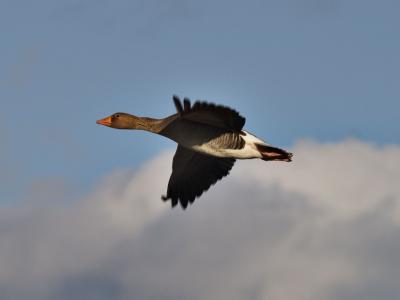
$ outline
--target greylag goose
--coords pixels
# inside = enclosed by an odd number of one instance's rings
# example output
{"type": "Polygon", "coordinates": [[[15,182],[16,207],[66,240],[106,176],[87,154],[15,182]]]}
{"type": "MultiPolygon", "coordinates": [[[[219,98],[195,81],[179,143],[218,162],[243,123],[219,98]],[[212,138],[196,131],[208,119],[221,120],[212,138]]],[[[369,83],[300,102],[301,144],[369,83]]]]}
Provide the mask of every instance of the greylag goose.
{"type": "Polygon", "coordinates": [[[144,117],[138,117],[130,114],[119,112],[97,121],[95,123],[118,129],[135,129],[144,130],[164,136],[174,141],[178,144],[172,165],[172,173],[169,180],[166,196],[162,196],[163,201],[171,200],[171,206],[175,207],[179,202],[183,210],[211,186],[228,174],[233,166],[236,159],[244,159],[259,158],[266,161],[291,161],[292,154],[284,150],[268,144],[246,131],[242,130],[245,123],[245,118],[231,108],[201,101],[197,101],[192,105],[187,97],[182,101],[176,96],[172,96],[177,113],[162,119],[156,119],[144,117]]]}

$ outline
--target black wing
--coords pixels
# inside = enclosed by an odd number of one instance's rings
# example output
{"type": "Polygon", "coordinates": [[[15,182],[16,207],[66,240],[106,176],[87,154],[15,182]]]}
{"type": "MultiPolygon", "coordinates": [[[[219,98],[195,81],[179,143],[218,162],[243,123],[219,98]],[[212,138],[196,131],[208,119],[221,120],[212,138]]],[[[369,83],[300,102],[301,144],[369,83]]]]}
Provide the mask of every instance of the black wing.
{"type": "Polygon", "coordinates": [[[182,105],[181,101],[177,96],[173,96],[173,100],[177,110],[178,116],[181,118],[222,128],[229,130],[236,131],[241,131],[245,123],[245,118],[241,116],[238,112],[231,108],[202,101],[197,101],[191,106],[189,99],[185,98],[182,105]]]}
{"type": "Polygon", "coordinates": [[[193,203],[196,197],[200,196],[203,192],[208,190],[210,186],[214,184],[229,173],[235,162],[235,159],[231,158],[222,158],[204,155],[178,145],[177,150],[173,158],[172,173],[168,185],[167,195],[162,197],[165,202],[170,198],[172,207],[176,206],[179,201],[183,209],[187,208],[188,203],[193,203]]]}

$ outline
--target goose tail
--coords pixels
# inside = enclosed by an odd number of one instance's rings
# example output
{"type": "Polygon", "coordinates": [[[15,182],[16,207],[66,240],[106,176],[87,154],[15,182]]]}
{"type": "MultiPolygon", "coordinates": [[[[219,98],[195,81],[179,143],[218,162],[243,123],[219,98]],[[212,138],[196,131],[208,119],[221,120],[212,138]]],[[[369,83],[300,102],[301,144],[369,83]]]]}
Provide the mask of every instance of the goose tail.
{"type": "Polygon", "coordinates": [[[255,145],[257,149],[260,153],[262,157],[261,158],[262,160],[269,161],[284,161],[288,162],[292,161],[292,158],[293,154],[282,149],[269,145],[256,143],[255,145]]]}

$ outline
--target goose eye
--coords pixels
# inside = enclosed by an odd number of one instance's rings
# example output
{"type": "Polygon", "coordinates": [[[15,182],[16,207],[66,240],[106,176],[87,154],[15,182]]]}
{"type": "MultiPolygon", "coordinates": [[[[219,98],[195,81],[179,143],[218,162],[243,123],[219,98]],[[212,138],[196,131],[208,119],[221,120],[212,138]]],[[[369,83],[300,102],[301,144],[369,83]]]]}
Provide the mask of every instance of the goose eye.
{"type": "Polygon", "coordinates": [[[121,116],[118,114],[116,114],[115,117],[119,118],[121,116]]]}

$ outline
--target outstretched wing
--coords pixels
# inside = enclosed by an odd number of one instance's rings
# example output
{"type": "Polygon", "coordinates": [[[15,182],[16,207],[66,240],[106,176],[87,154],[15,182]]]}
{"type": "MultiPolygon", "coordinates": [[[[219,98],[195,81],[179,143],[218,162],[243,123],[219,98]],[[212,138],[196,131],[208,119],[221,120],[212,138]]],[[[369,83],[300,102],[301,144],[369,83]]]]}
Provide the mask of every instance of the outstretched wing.
{"type": "Polygon", "coordinates": [[[193,203],[196,197],[200,196],[203,192],[208,190],[210,186],[214,184],[229,173],[235,162],[235,159],[231,158],[222,158],[204,155],[178,145],[177,150],[173,158],[172,173],[168,184],[167,195],[162,197],[165,202],[170,198],[172,207],[176,206],[179,201],[183,209],[187,208],[188,203],[193,203]]]}
{"type": "Polygon", "coordinates": [[[191,106],[189,99],[185,98],[182,104],[178,96],[173,96],[173,100],[175,104],[177,111],[179,117],[185,119],[218,127],[234,131],[241,131],[245,123],[245,118],[241,116],[238,112],[228,107],[200,101],[197,101],[191,106]]]}

